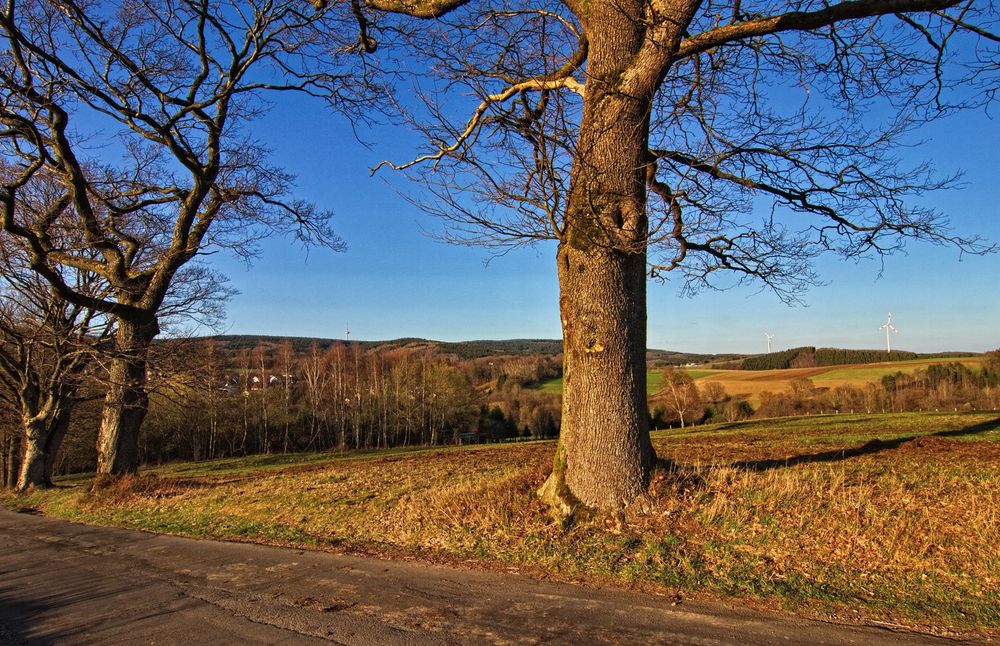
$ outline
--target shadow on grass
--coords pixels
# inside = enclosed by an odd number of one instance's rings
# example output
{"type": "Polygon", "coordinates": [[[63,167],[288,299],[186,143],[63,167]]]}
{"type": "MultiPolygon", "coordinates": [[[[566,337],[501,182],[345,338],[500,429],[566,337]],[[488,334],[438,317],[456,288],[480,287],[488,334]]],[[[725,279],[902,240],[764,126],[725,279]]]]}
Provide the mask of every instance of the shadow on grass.
{"type": "Polygon", "coordinates": [[[707,424],[689,425],[684,428],[654,428],[653,432],[667,433],[671,437],[680,437],[689,435],[710,434],[727,431],[735,431],[744,432],[750,430],[763,429],[767,431],[775,431],[776,423],[785,424],[808,424],[812,427],[821,426],[839,426],[860,418],[868,418],[872,415],[862,413],[856,414],[819,414],[811,415],[805,414],[782,417],[755,419],[744,419],[726,422],[715,422],[707,424]]]}
{"type": "Polygon", "coordinates": [[[783,459],[773,459],[738,462],[729,465],[735,468],[758,471],[795,466],[801,464],[837,462],[853,458],[897,449],[906,444],[922,438],[931,437],[947,438],[977,435],[1000,429],[1000,416],[998,418],[960,429],[900,437],[889,440],[874,439],[858,447],[820,452],[821,453],[799,455],[783,459]]]}

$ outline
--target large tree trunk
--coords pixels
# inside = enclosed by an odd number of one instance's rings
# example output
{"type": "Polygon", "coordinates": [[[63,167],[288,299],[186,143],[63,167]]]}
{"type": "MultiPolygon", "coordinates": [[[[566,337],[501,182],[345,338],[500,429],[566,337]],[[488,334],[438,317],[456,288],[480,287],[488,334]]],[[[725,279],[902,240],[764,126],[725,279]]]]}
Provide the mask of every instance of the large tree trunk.
{"type": "Polygon", "coordinates": [[[22,457],[16,485],[17,489],[23,491],[31,488],[52,486],[52,470],[57,453],[68,430],[70,415],[75,402],[71,394],[67,394],[64,388],[64,393],[60,395],[61,401],[50,408],[52,412],[31,420],[24,425],[24,439],[22,443],[22,457]]]}
{"type": "Polygon", "coordinates": [[[45,486],[45,472],[46,456],[44,448],[50,430],[44,421],[35,420],[25,424],[25,434],[22,444],[22,457],[16,485],[17,490],[24,491],[30,488],[45,486]]]}
{"type": "Polygon", "coordinates": [[[646,340],[646,239],[647,233],[645,171],[648,161],[649,98],[618,92],[626,65],[633,62],[642,44],[642,1],[592,2],[586,22],[597,27],[587,31],[590,43],[587,87],[558,262],[564,353],[563,407],[560,439],[553,473],[539,494],[567,515],[577,503],[605,510],[621,509],[646,489],[654,457],[649,438],[645,362],[646,340]]]}
{"type": "Polygon", "coordinates": [[[559,250],[559,271],[564,342],[563,408],[560,441],[551,486],[561,489],[586,506],[607,509],[621,508],[643,492],[647,486],[653,455],[649,437],[646,397],[645,346],[645,258],[641,255],[612,251],[585,251],[564,247],[559,250]]]}
{"type": "Polygon", "coordinates": [[[76,401],[73,397],[75,388],[64,384],[42,405],[36,400],[31,404],[25,403],[27,410],[24,414],[26,420],[23,425],[24,439],[21,444],[21,463],[17,478],[17,490],[22,491],[35,487],[47,487],[52,485],[52,467],[55,463],[55,458],[69,428],[69,419],[76,401]]]}
{"type": "Polygon", "coordinates": [[[148,351],[152,341],[159,331],[157,320],[153,319],[140,322],[120,320],[115,340],[115,352],[110,365],[108,389],[105,399],[97,445],[98,451],[98,463],[97,470],[99,474],[119,475],[138,471],[138,439],[140,428],[148,410],[148,395],[146,391],[146,378],[148,351]]]}

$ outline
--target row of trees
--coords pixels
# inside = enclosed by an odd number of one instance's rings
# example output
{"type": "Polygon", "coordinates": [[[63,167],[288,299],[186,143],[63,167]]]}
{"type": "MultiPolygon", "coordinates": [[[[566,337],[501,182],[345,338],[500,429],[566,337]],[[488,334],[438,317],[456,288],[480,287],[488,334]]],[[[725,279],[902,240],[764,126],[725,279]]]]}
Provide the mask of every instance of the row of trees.
{"type": "MultiPolygon", "coordinates": [[[[35,269],[31,250],[22,239],[5,236],[0,239],[0,393],[0,403],[6,423],[0,433],[0,458],[5,486],[21,488],[50,485],[55,462],[78,406],[102,398],[96,427],[103,430],[94,437],[99,469],[106,454],[107,420],[125,415],[144,417],[147,404],[146,393],[151,347],[143,349],[141,357],[119,343],[124,323],[121,317],[104,310],[101,303],[112,296],[115,287],[99,272],[77,267],[63,267],[58,274],[62,287],[70,288],[78,298],[66,298],[60,288],[35,269]],[[142,391],[122,399],[122,365],[135,363],[133,370],[141,371],[142,391]]],[[[178,270],[158,310],[158,321],[175,325],[191,319],[210,324],[222,319],[223,305],[230,293],[221,277],[201,265],[190,265],[178,270]]],[[[14,206],[22,218],[40,218],[60,208],[52,203],[59,191],[48,181],[39,181],[23,189],[14,206]]],[[[63,248],[74,247],[77,234],[68,225],[48,234],[47,243],[63,248]]]]}
{"type": "Polygon", "coordinates": [[[203,342],[199,356],[206,360],[199,369],[174,377],[178,382],[153,398],[153,411],[142,446],[145,460],[216,457],[308,449],[383,448],[392,446],[429,445],[460,441],[459,434],[473,430],[482,399],[464,372],[439,356],[400,350],[363,352],[358,345],[334,344],[324,351],[315,346],[306,354],[298,357],[286,342],[272,351],[263,346],[239,353],[228,368],[214,341],[203,342]]]}
{"type": "MultiPolygon", "coordinates": [[[[79,403],[93,396],[93,376],[101,369],[96,357],[107,347],[114,330],[113,320],[92,308],[73,304],[61,298],[45,280],[27,267],[27,258],[9,239],[0,244],[0,264],[3,270],[0,280],[0,412],[4,421],[0,436],[0,463],[4,485],[22,488],[50,483],[58,450],[69,429],[71,417],[79,403]]],[[[72,272],[74,288],[81,292],[95,294],[103,289],[103,283],[91,272],[72,272]]]]}
{"type": "Polygon", "coordinates": [[[840,386],[829,389],[819,389],[806,379],[782,393],[763,393],[757,415],[764,417],[825,413],[854,413],[909,412],[959,410],[1000,410],[1000,390],[995,379],[985,380],[976,374],[963,377],[953,374],[954,379],[936,380],[928,378],[926,370],[912,374],[899,374],[885,378],[880,383],[870,383],[863,387],[840,386]]]}

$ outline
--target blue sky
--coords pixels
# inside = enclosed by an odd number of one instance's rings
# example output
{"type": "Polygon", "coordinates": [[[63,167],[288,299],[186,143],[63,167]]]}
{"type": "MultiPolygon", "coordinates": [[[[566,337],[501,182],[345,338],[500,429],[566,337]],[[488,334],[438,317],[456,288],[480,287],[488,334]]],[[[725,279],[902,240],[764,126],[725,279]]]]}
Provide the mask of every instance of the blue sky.
{"type": "MultiPolygon", "coordinates": [[[[371,147],[358,143],[347,125],[304,98],[285,99],[258,125],[257,136],[273,147],[276,161],[298,176],[298,196],[335,211],[334,227],[349,247],[343,254],[320,249],[304,250],[290,240],[275,238],[264,243],[261,256],[249,270],[239,261],[217,256],[211,260],[241,293],[230,302],[226,333],[343,338],[345,323],[350,325],[352,339],[375,340],[409,336],[448,340],[519,338],[560,338],[553,244],[518,250],[491,260],[488,250],[443,244],[428,236],[439,224],[406,202],[399,193],[419,189],[384,169],[373,179],[367,170],[383,158],[405,161],[419,143],[401,127],[384,126],[364,134],[371,147]]],[[[649,347],[696,352],[765,352],[765,331],[774,335],[774,349],[806,345],[863,348],[884,347],[884,333],[878,330],[890,310],[898,331],[892,347],[916,351],[985,350],[1000,347],[999,255],[960,258],[958,250],[911,243],[906,251],[884,261],[846,261],[830,255],[815,265],[825,284],[802,295],[806,306],[788,307],[768,292],[748,287],[681,298],[677,285],[649,284],[649,347]]],[[[919,132],[925,143],[909,151],[916,159],[929,159],[942,174],[963,170],[965,189],[927,196],[927,201],[950,214],[955,230],[1000,241],[1000,179],[1000,127],[979,110],[940,121],[919,132]]]]}

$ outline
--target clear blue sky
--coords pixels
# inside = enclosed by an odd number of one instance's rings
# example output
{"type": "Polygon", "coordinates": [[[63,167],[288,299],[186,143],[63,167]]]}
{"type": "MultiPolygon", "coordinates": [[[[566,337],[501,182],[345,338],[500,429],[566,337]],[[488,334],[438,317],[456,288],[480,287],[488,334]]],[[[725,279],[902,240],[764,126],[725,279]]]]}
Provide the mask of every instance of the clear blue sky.
{"type": "MultiPolygon", "coordinates": [[[[400,126],[362,132],[372,147],[359,145],[347,125],[305,98],[285,99],[259,124],[257,136],[273,147],[276,161],[298,176],[298,196],[335,210],[334,227],[349,247],[345,253],[303,249],[288,239],[268,240],[258,261],[248,270],[241,262],[216,256],[211,260],[242,293],[231,301],[226,333],[342,338],[348,322],[352,339],[375,340],[408,336],[447,340],[560,337],[553,244],[513,252],[486,263],[489,251],[437,243],[426,234],[439,224],[407,203],[398,193],[420,189],[384,170],[372,179],[367,169],[386,157],[404,162],[419,143],[400,126]]],[[[806,345],[863,348],[884,347],[884,333],[878,330],[890,310],[899,333],[893,337],[893,347],[915,351],[986,350],[1000,346],[1000,255],[960,258],[957,250],[910,243],[906,253],[887,258],[880,278],[878,261],[846,262],[832,255],[816,264],[825,285],[804,293],[805,306],[787,307],[769,292],[743,288],[682,298],[676,285],[649,284],[649,347],[695,352],[765,352],[765,331],[774,335],[774,349],[806,345]]],[[[929,196],[927,201],[949,212],[956,231],[979,234],[1000,242],[1000,127],[981,110],[945,120],[921,131],[925,144],[910,151],[917,158],[930,160],[942,174],[964,170],[965,189],[929,196]]]]}

